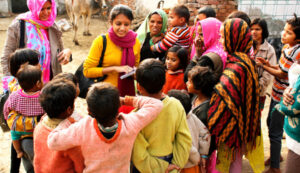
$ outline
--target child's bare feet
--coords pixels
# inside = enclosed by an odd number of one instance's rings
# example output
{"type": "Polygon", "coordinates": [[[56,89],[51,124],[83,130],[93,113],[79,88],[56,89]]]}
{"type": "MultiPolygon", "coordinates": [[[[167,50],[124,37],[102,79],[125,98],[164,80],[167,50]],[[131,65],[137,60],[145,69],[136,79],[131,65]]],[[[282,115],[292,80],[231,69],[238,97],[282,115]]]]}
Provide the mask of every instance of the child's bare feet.
{"type": "Polygon", "coordinates": [[[23,151],[17,151],[17,158],[22,158],[24,154],[23,151]]]}

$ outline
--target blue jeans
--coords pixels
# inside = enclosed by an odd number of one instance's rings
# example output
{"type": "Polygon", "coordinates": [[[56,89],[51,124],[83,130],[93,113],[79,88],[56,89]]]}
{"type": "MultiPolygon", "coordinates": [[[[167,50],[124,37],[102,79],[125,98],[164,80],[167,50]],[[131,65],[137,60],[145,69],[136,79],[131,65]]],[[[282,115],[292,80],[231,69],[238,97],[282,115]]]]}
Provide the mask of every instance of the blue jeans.
{"type": "Polygon", "coordinates": [[[267,118],[267,124],[269,129],[270,147],[270,167],[275,168],[280,168],[280,162],[281,146],[281,142],[283,133],[284,115],[277,111],[277,109],[273,109],[278,102],[271,99],[271,100],[268,117],[267,118]]]}

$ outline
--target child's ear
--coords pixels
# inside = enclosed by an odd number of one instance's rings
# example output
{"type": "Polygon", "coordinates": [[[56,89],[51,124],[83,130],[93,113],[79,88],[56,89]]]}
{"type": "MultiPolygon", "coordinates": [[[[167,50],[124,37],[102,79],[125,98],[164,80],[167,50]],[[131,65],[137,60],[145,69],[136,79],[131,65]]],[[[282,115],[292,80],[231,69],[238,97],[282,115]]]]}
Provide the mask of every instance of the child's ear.
{"type": "Polygon", "coordinates": [[[137,85],[137,90],[138,90],[140,94],[142,94],[144,89],[138,82],[137,85]]]}
{"type": "Polygon", "coordinates": [[[184,17],[180,17],[179,19],[180,23],[185,24],[183,23],[188,23],[185,19],[184,17]]]}
{"type": "Polygon", "coordinates": [[[92,117],[94,117],[94,115],[92,113],[89,108],[87,108],[88,114],[89,115],[92,117]]]}
{"type": "Polygon", "coordinates": [[[41,80],[37,81],[36,86],[40,89],[44,88],[43,87],[43,82],[44,81],[41,80]]]}
{"type": "Polygon", "coordinates": [[[73,106],[74,107],[69,106],[66,111],[67,111],[67,114],[71,116],[73,114],[75,107],[74,103],[73,106]]]}

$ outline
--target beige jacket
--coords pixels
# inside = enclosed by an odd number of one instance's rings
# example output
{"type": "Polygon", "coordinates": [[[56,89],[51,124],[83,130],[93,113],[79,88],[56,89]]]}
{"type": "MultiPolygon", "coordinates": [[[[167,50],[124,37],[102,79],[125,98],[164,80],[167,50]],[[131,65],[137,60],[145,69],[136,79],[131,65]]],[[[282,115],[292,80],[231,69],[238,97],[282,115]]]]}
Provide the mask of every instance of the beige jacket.
{"type": "MultiPolygon", "coordinates": [[[[8,67],[9,63],[8,61],[9,57],[9,55],[19,48],[20,36],[20,24],[19,20],[14,20],[8,28],[7,32],[7,36],[1,56],[1,63],[3,76],[9,76],[10,74],[8,67]]],[[[57,75],[58,73],[62,72],[62,69],[60,64],[57,59],[58,51],[62,51],[63,49],[63,45],[61,37],[62,37],[62,33],[58,28],[56,24],[55,23],[48,29],[51,51],[51,66],[53,74],[53,76],[57,75]]],[[[24,33],[25,41],[25,48],[26,46],[27,39],[26,32],[26,26],[25,29],[25,35],[24,33]]]]}
{"type": "Polygon", "coordinates": [[[189,168],[198,165],[200,160],[200,155],[208,155],[210,146],[211,137],[209,132],[205,125],[203,124],[197,116],[190,111],[188,115],[187,116],[187,121],[188,125],[192,138],[192,146],[190,152],[189,158],[184,168],[189,168]]]}
{"type": "MultiPolygon", "coordinates": [[[[257,57],[261,57],[267,60],[268,60],[271,65],[276,65],[277,63],[277,61],[275,51],[273,47],[265,40],[263,44],[261,45],[260,45],[259,49],[255,55],[255,59],[257,57]]],[[[258,67],[258,71],[259,83],[261,89],[260,94],[260,96],[264,96],[266,95],[266,91],[269,85],[273,79],[273,76],[261,67],[258,67]]]]}

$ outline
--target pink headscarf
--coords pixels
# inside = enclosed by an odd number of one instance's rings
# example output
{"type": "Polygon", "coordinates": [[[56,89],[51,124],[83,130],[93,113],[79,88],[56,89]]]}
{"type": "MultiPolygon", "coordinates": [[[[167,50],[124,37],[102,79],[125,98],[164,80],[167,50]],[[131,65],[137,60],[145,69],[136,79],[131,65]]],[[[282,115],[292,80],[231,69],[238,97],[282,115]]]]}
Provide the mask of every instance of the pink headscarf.
{"type": "Polygon", "coordinates": [[[37,50],[40,54],[40,58],[39,62],[41,66],[41,69],[43,73],[43,80],[46,84],[49,80],[50,82],[51,72],[51,53],[50,42],[48,38],[48,33],[47,29],[53,25],[55,21],[56,17],[56,5],[55,0],[51,0],[51,13],[47,21],[43,21],[39,19],[39,15],[41,11],[42,8],[47,1],[48,0],[27,0],[27,5],[30,11],[27,12],[19,15],[16,19],[18,20],[22,20],[26,21],[25,25],[27,38],[26,47],[29,48],[37,50]]]}
{"type": "Polygon", "coordinates": [[[30,11],[27,12],[19,15],[17,18],[20,19],[26,20],[30,20],[30,19],[36,22],[41,25],[46,26],[44,27],[49,27],[53,25],[56,18],[56,15],[57,13],[55,0],[50,0],[52,5],[52,10],[50,15],[47,21],[43,21],[39,20],[39,14],[43,6],[47,0],[27,0],[27,5],[30,11]]]}
{"type": "MultiPolygon", "coordinates": [[[[227,57],[227,53],[224,50],[222,45],[219,41],[220,37],[220,28],[222,23],[217,19],[215,18],[207,18],[198,22],[197,22],[195,31],[196,35],[196,39],[198,37],[198,33],[197,31],[200,24],[202,28],[203,37],[204,41],[204,46],[205,52],[201,55],[204,55],[211,52],[218,54],[221,58],[223,62],[223,69],[225,66],[227,57]]],[[[195,46],[193,43],[191,54],[191,58],[193,58],[196,52],[195,47],[195,46]]]]}

